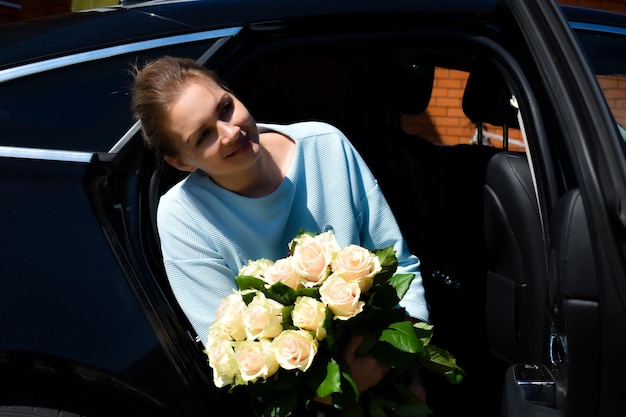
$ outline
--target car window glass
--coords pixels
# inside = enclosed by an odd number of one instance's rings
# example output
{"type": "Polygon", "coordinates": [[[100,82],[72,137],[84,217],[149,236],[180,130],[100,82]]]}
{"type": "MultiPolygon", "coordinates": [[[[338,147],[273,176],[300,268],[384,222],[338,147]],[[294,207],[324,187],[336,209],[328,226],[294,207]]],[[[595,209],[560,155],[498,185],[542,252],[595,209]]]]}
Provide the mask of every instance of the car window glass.
{"type": "Polygon", "coordinates": [[[626,124],[626,56],[618,51],[626,49],[626,35],[621,35],[610,33],[594,31],[578,30],[576,33],[593,69],[620,131],[621,137],[626,139],[624,132],[626,124]]]}
{"type": "Polygon", "coordinates": [[[130,88],[132,84],[131,65],[166,54],[198,58],[210,46],[210,42],[176,45],[171,47],[124,55],[62,68],[4,82],[0,99],[0,124],[3,128],[0,145],[93,152],[107,152],[133,123],[130,105],[130,88]]]}
{"type": "MultiPolygon", "coordinates": [[[[433,142],[445,145],[470,144],[475,144],[479,142],[480,128],[467,117],[462,110],[462,100],[469,73],[461,70],[438,67],[435,70],[435,77],[433,89],[429,104],[425,112],[417,115],[404,115],[403,120],[404,130],[421,136],[433,142]]],[[[486,123],[482,123],[482,144],[499,148],[503,148],[503,128],[486,123]]],[[[522,135],[519,129],[508,127],[508,150],[523,151],[525,146],[522,135]]]]}
{"type": "MultiPolygon", "coordinates": [[[[348,60],[346,50],[337,45],[338,52],[333,52],[332,48],[289,51],[281,50],[280,54],[272,54],[243,70],[234,78],[229,80],[229,84],[245,103],[257,120],[265,122],[286,123],[293,120],[306,119],[325,120],[337,126],[353,139],[366,138],[371,135],[371,122],[380,115],[370,112],[365,115],[364,109],[372,99],[371,91],[356,87],[356,77],[349,77],[351,65],[360,68],[365,79],[376,76],[366,72],[367,64],[345,64],[348,60]],[[357,119],[357,123],[351,123],[353,116],[357,119]],[[266,97],[274,97],[270,102],[266,97]],[[286,107],[281,103],[290,103],[286,107]]],[[[436,66],[432,94],[426,111],[419,114],[403,113],[401,122],[404,131],[424,138],[431,142],[446,146],[477,143],[479,128],[463,113],[462,100],[469,73],[466,71],[436,66]]],[[[482,127],[482,143],[497,148],[503,148],[503,128],[484,123],[482,127]]],[[[518,151],[525,150],[522,134],[519,129],[508,127],[508,149],[518,151]]],[[[351,58],[357,63],[361,54],[353,52],[356,58],[351,58]]],[[[358,51],[359,46],[352,46],[347,50],[358,51]]],[[[372,107],[378,108],[382,104],[374,103],[372,107]]],[[[384,86],[384,79],[379,82],[384,86]]]]}

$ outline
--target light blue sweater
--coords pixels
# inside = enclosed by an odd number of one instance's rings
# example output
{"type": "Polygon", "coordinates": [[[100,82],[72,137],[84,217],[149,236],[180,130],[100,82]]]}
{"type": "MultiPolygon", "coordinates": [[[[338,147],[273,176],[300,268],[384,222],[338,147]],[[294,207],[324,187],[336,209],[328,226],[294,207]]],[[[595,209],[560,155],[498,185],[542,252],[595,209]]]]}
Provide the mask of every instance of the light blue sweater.
{"type": "Polygon", "coordinates": [[[196,171],[162,195],[158,210],[158,227],[166,271],[175,296],[203,343],[207,341],[208,329],[220,301],[236,287],[233,279],[240,268],[250,260],[265,258],[274,260],[287,256],[289,242],[302,229],[320,233],[326,225],[333,227],[339,246],[355,244],[371,249],[394,246],[399,260],[398,272],[415,273],[416,277],[401,303],[412,317],[428,321],[428,312],[417,258],[410,254],[393,215],[376,181],[362,159],[345,136],[333,126],[318,122],[304,122],[288,125],[259,124],[259,129],[270,129],[284,134],[295,140],[296,150],[292,164],[280,187],[269,195],[258,198],[244,197],[218,186],[204,172],[196,171]]]}

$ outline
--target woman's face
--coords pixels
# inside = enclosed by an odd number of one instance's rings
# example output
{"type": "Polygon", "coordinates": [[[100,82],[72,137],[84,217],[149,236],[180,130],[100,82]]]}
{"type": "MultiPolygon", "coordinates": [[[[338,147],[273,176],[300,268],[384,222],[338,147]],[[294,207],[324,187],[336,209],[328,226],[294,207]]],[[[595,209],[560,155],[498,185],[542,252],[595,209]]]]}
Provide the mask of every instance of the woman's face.
{"type": "Polygon", "coordinates": [[[166,122],[174,141],[173,146],[179,152],[176,157],[165,156],[166,161],[180,170],[192,172],[198,169],[204,171],[217,182],[222,178],[239,175],[243,169],[249,168],[256,160],[259,154],[259,133],[255,122],[245,106],[233,95],[207,77],[197,77],[190,80],[169,109],[166,122]]]}

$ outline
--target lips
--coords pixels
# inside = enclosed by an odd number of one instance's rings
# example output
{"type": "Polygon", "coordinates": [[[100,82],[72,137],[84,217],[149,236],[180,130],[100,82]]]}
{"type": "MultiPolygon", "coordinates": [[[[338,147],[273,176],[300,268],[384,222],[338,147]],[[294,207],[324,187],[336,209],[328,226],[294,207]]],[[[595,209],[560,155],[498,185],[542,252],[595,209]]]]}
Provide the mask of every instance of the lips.
{"type": "Polygon", "coordinates": [[[227,157],[231,157],[244,152],[248,149],[250,145],[250,141],[247,134],[246,133],[242,131],[240,134],[240,138],[241,138],[238,142],[235,150],[227,155],[227,157]]]}

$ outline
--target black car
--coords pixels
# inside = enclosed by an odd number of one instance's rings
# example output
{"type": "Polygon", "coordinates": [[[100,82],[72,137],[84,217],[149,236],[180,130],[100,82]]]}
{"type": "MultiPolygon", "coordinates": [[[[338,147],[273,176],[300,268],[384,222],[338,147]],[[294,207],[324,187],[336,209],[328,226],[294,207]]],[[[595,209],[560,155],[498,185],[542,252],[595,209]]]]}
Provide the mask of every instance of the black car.
{"type": "Polygon", "coordinates": [[[110,7],[0,26],[0,416],[187,416],[255,415],[252,400],[215,389],[202,345],[171,293],[162,265],[155,216],[159,196],[183,176],[169,166],[160,167],[144,145],[130,109],[131,67],[163,55],[189,56],[216,70],[260,122],[286,123],[301,120],[325,120],[342,129],[365,158],[380,183],[413,253],[419,256],[437,344],[453,353],[468,375],[459,385],[449,385],[424,372],[429,404],[436,416],[622,416],[626,414],[626,158],[621,126],[626,124],[626,15],[562,6],[548,0],[289,0],[214,0],[210,1],[154,1],[110,7]]]}

